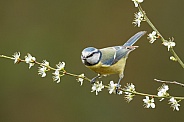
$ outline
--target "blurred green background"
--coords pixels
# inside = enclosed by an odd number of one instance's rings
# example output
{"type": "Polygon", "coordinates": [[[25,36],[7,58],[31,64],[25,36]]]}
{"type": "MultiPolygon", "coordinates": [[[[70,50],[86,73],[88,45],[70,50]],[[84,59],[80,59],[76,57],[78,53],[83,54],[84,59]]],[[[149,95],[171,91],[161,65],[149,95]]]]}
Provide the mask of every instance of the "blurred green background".
{"type": "MultiPolygon", "coordinates": [[[[141,30],[146,30],[150,33],[152,31],[146,23],[142,23],[140,29],[131,24],[134,18],[134,14],[137,10],[131,0],[5,0],[0,0],[0,53],[11,56],[15,51],[20,51],[22,59],[28,52],[36,57],[37,61],[48,60],[53,67],[60,61],[66,61],[66,70],[72,73],[80,74],[83,73],[90,78],[94,77],[96,74],[84,67],[80,59],[81,52],[85,47],[92,46],[99,48],[110,46],[121,45],[134,34],[141,30]]],[[[167,100],[160,102],[156,100],[156,109],[144,109],[142,100],[144,97],[136,96],[132,102],[126,103],[123,96],[113,95],[109,95],[106,89],[100,92],[98,96],[91,92],[91,85],[85,81],[82,87],[73,77],[66,76],[61,78],[61,83],[57,84],[52,81],[52,75],[48,73],[47,78],[42,78],[37,75],[37,66],[32,67],[29,71],[27,64],[21,63],[14,66],[13,61],[5,59],[0,59],[0,122],[93,122],[111,122],[115,121],[136,122],[142,122],[146,121],[153,122],[157,121],[168,122],[176,121],[183,122],[184,103],[181,102],[180,112],[172,111],[167,100]]],[[[157,83],[152,79],[156,78],[166,80],[174,80],[184,82],[184,71],[179,64],[169,60],[170,54],[158,39],[154,44],[150,44],[144,35],[136,44],[140,47],[133,52],[129,56],[125,71],[125,77],[121,83],[123,87],[127,83],[135,83],[137,91],[154,94],[157,94],[157,88],[163,84],[157,83]]],[[[182,60],[184,60],[183,51],[184,39],[183,35],[184,29],[183,5],[184,1],[178,0],[156,0],[152,1],[146,1],[141,5],[151,20],[165,37],[165,38],[174,37],[177,44],[175,50],[182,60]]],[[[184,88],[174,85],[169,85],[170,89],[169,94],[177,96],[184,96],[184,88]]],[[[102,79],[104,84],[108,84],[110,80],[118,81],[118,75],[113,75],[102,79]]]]}

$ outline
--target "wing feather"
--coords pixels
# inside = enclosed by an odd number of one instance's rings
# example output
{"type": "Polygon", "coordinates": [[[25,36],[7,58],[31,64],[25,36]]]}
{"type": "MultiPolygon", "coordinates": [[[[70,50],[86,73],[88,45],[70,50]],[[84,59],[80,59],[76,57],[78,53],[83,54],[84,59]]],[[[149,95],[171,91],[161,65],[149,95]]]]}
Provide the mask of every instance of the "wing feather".
{"type": "Polygon", "coordinates": [[[128,53],[126,48],[123,46],[114,46],[116,47],[111,47],[100,49],[101,53],[102,51],[102,56],[101,60],[102,66],[107,67],[112,65],[118,62],[121,58],[125,57],[127,53],[128,53]]]}
{"type": "Polygon", "coordinates": [[[116,57],[116,49],[112,47],[108,47],[106,48],[100,49],[101,53],[102,51],[102,56],[101,60],[102,66],[106,67],[111,66],[113,62],[116,57]]]}
{"type": "Polygon", "coordinates": [[[125,57],[125,55],[126,57],[128,52],[127,49],[123,46],[115,46],[117,47],[113,47],[117,49],[116,52],[116,54],[114,60],[111,65],[112,65],[118,62],[120,59],[125,57]]]}

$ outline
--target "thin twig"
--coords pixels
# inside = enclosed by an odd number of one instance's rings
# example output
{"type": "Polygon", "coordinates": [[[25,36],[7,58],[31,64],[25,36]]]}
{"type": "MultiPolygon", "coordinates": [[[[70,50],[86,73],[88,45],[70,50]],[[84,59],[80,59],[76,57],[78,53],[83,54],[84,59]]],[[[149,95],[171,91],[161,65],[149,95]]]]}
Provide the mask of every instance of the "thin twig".
{"type": "Polygon", "coordinates": [[[179,85],[183,87],[184,87],[184,84],[182,83],[180,83],[176,81],[165,81],[157,79],[154,79],[155,81],[163,83],[174,84],[179,85]]]}

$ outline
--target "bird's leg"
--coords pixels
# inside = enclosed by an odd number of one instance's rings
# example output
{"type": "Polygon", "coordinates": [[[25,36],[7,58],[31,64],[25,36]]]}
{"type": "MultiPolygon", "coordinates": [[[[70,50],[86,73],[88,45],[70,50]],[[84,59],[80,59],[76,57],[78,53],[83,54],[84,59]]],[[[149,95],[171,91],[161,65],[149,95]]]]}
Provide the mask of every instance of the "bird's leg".
{"type": "Polygon", "coordinates": [[[92,79],[90,82],[92,84],[93,84],[97,81],[95,80],[101,76],[100,74],[99,74],[93,78],[92,79]]]}
{"type": "Polygon", "coordinates": [[[121,85],[120,84],[121,81],[124,76],[124,74],[120,74],[119,77],[118,83],[116,87],[116,94],[118,94],[119,89],[121,85]]]}

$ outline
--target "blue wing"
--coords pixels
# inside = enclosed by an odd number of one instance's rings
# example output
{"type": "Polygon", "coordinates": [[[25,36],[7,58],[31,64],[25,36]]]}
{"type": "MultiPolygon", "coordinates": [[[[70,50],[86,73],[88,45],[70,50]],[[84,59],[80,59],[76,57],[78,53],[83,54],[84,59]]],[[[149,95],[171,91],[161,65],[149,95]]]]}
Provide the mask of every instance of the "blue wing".
{"type": "Polygon", "coordinates": [[[100,50],[102,53],[101,61],[102,65],[103,66],[107,67],[112,65],[112,64],[114,60],[116,55],[116,51],[118,51],[113,47],[108,47],[106,48],[100,49],[100,50]]]}
{"type": "Polygon", "coordinates": [[[99,50],[102,52],[102,56],[101,60],[102,66],[107,67],[112,65],[116,63],[122,58],[126,56],[128,55],[126,54],[130,51],[126,49],[127,46],[131,46],[147,32],[145,31],[141,31],[137,33],[128,40],[123,46],[119,46],[109,47],[101,49],[99,50]]]}
{"type": "Polygon", "coordinates": [[[121,46],[116,46],[114,47],[116,50],[116,54],[114,59],[111,65],[115,64],[116,63],[121,59],[127,56],[127,54],[129,50],[127,49],[125,48],[127,47],[121,46]]]}
{"type": "Polygon", "coordinates": [[[117,46],[113,47],[109,47],[101,49],[99,50],[102,52],[102,56],[101,60],[102,66],[107,67],[112,65],[119,61],[119,60],[125,56],[126,56],[127,52],[128,53],[126,48],[123,46],[117,46]]]}

